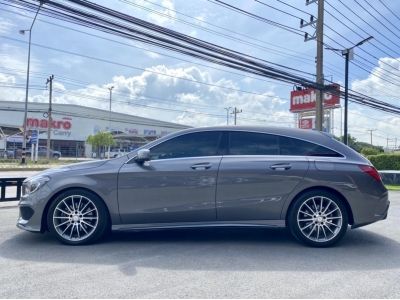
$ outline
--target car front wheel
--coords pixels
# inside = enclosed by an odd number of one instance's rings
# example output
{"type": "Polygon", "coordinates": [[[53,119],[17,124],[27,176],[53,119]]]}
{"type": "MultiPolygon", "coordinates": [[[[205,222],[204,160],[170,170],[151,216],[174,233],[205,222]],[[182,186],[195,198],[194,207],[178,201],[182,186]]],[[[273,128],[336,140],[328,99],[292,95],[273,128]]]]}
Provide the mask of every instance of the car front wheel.
{"type": "Polygon", "coordinates": [[[53,202],[50,206],[47,217],[47,222],[50,232],[56,236],[62,243],[73,245],[77,245],[93,243],[105,235],[108,227],[108,219],[107,208],[101,199],[96,195],[87,191],[78,189],[74,189],[61,193],[53,202]]]}
{"type": "Polygon", "coordinates": [[[346,208],[341,199],[334,194],[324,190],[308,192],[302,195],[296,200],[289,213],[288,220],[288,226],[293,236],[305,244],[315,247],[325,247],[333,245],[343,238],[346,232],[348,225],[348,216],[346,208]]]}

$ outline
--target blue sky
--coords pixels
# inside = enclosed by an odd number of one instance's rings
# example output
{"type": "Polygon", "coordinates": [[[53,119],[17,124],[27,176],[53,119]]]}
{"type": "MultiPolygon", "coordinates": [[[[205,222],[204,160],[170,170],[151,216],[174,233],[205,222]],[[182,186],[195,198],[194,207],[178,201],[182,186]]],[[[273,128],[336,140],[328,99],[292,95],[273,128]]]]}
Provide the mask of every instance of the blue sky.
{"type": "MultiPolygon", "coordinates": [[[[238,115],[238,124],[294,126],[293,114],[289,112],[289,95],[293,86],[265,78],[260,78],[137,42],[109,35],[40,15],[33,29],[32,66],[31,83],[33,88],[30,93],[30,101],[47,102],[48,92],[44,90],[46,78],[51,74],[55,75],[55,102],[80,104],[108,109],[108,86],[114,86],[113,110],[195,126],[225,124],[226,108],[236,106],[244,111],[238,115]],[[64,52],[47,49],[41,46],[60,49],[64,52]]],[[[226,9],[206,0],[126,0],[120,1],[97,1],[103,5],[192,36],[270,61],[315,74],[316,41],[305,42],[303,37],[226,9]]],[[[400,37],[400,19],[389,12],[380,1],[375,1],[372,8],[363,0],[327,0],[325,18],[326,43],[338,48],[350,46],[371,34],[375,39],[356,50],[357,64],[361,64],[365,71],[351,64],[350,82],[353,89],[394,104],[399,104],[396,96],[400,91],[399,77],[400,37]],[[378,22],[373,16],[382,22],[385,26],[378,22]],[[371,13],[366,12],[360,5],[371,13]]],[[[0,4],[0,100],[23,101],[27,52],[27,36],[19,35],[17,30],[29,28],[33,14],[0,4]]],[[[378,129],[374,133],[374,142],[386,146],[386,138],[398,138],[400,144],[400,135],[396,132],[400,122],[399,117],[350,104],[349,132],[360,140],[369,141],[368,129],[378,129]]],[[[299,29],[299,20],[254,1],[241,1],[225,0],[230,4],[272,20],[299,29]]],[[[324,72],[326,79],[344,84],[344,59],[326,49],[325,54],[324,72]]],[[[305,19],[309,17],[304,13],[290,8],[277,0],[259,0],[265,3],[305,19]]],[[[316,16],[317,4],[306,6],[305,1],[284,1],[316,16]]],[[[396,14],[400,13],[400,1],[381,0],[396,14]]],[[[335,113],[335,134],[340,135],[340,108],[335,113]]],[[[312,35],[313,28],[304,28],[312,35]]]]}

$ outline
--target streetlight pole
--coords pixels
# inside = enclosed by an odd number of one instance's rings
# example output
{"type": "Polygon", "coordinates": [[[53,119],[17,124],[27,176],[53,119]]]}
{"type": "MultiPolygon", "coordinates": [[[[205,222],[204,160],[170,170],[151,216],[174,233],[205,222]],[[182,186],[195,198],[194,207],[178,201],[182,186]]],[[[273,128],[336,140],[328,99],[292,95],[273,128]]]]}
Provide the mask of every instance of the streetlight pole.
{"type": "Polygon", "coordinates": [[[345,59],[345,85],[344,114],[344,133],[343,140],[344,144],[348,145],[348,91],[349,69],[349,62],[353,55],[353,49],[359,46],[360,46],[374,37],[370,36],[351,47],[350,48],[342,49],[337,49],[328,47],[326,49],[334,51],[340,51],[343,57],[344,55],[345,59]]]}
{"type": "Polygon", "coordinates": [[[46,85],[49,84],[50,85],[49,92],[49,100],[48,117],[48,121],[47,144],[46,155],[47,159],[50,159],[50,155],[51,139],[52,118],[52,92],[54,75],[52,75],[47,79],[46,84],[46,85]]]}
{"type": "MultiPolygon", "coordinates": [[[[108,87],[109,91],[109,131],[111,134],[111,119],[112,103],[112,91],[114,87],[115,86],[110,86],[112,87],[108,87]]],[[[108,146],[108,154],[107,156],[109,160],[110,157],[110,146],[108,146]]]]}
{"type": "Polygon", "coordinates": [[[342,53],[342,56],[344,52],[345,60],[345,92],[344,107],[345,105],[344,114],[344,133],[343,140],[345,145],[348,145],[348,89],[349,69],[349,65],[350,49],[345,49],[342,53]]]}
{"type": "Polygon", "coordinates": [[[26,144],[27,136],[26,132],[27,128],[27,122],[28,104],[29,86],[30,64],[31,41],[32,29],[35,22],[40,9],[44,2],[40,1],[39,6],[37,10],[34,18],[29,29],[25,30],[20,30],[19,33],[21,34],[25,34],[28,30],[29,32],[28,53],[28,57],[27,72],[26,81],[25,102],[24,112],[23,133],[23,143],[22,147],[21,164],[25,164],[26,162],[26,144]]]}

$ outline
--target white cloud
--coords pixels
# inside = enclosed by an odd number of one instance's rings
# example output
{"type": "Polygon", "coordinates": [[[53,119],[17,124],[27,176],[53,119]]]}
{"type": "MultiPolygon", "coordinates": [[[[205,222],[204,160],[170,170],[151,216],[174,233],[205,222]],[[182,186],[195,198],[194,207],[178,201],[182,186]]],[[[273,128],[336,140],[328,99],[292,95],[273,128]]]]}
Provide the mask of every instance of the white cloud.
{"type": "Polygon", "coordinates": [[[365,79],[357,80],[353,81],[352,85],[352,89],[365,94],[370,95],[378,95],[382,96],[389,95],[399,95],[400,87],[396,85],[391,84],[383,79],[385,79],[392,82],[397,83],[398,79],[400,76],[400,58],[396,59],[390,58],[381,58],[378,62],[378,66],[374,68],[369,76],[365,79]]]}
{"type": "Polygon", "coordinates": [[[74,68],[79,67],[79,65],[83,63],[83,59],[81,57],[73,56],[61,56],[63,57],[59,57],[55,58],[55,57],[49,59],[48,62],[55,65],[63,67],[65,69],[70,70],[74,68]]]}
{"type": "MultiPolygon", "coordinates": [[[[114,86],[112,98],[112,107],[114,111],[180,123],[195,126],[226,124],[226,114],[225,107],[237,107],[243,111],[238,117],[238,124],[288,125],[293,116],[288,112],[285,104],[271,91],[266,91],[259,95],[242,93],[231,89],[236,89],[240,88],[235,82],[225,79],[214,80],[210,74],[195,67],[179,68],[169,68],[161,64],[150,68],[138,75],[129,77],[121,76],[114,76],[111,82],[101,85],[92,84],[80,89],[69,88],[56,80],[54,84],[54,103],[66,103],[77,104],[104,109],[108,109],[109,86],[114,86]],[[161,73],[188,79],[184,81],[177,78],[161,75],[161,73]],[[223,86],[230,89],[225,89],[214,86],[217,85],[223,86]],[[205,82],[209,85],[201,84],[197,81],[205,82]],[[164,109],[154,109],[154,107],[161,107],[164,109]]],[[[48,91],[37,92],[31,91],[31,102],[48,102],[48,91]]],[[[14,100],[10,98],[1,100],[14,100]]],[[[8,80],[16,80],[8,77],[8,80]]]]}
{"type": "Polygon", "coordinates": [[[5,35],[12,31],[12,30],[16,28],[16,25],[14,23],[7,19],[6,18],[0,17],[0,34],[5,35]]]}
{"type": "MultiPolygon", "coordinates": [[[[376,110],[369,109],[356,105],[351,105],[349,109],[349,132],[362,141],[370,142],[370,136],[367,129],[377,129],[373,134],[373,142],[384,146],[387,142],[386,138],[400,138],[397,132],[400,125],[400,118],[394,115],[382,113],[376,110]]],[[[400,76],[400,59],[386,58],[381,58],[378,62],[378,66],[373,69],[367,78],[356,80],[352,82],[352,89],[356,91],[375,98],[395,105],[399,105],[394,99],[400,95],[400,87],[389,83],[381,78],[383,78],[396,83],[398,80],[397,76],[400,76]]]]}
{"type": "Polygon", "coordinates": [[[157,59],[162,58],[160,57],[162,56],[157,53],[150,51],[145,51],[145,54],[149,57],[153,59],[157,59]]]}
{"type": "Polygon", "coordinates": [[[140,1],[140,5],[144,6],[153,10],[158,11],[156,12],[149,12],[147,15],[150,21],[162,26],[174,23],[174,20],[170,17],[174,18],[177,14],[173,11],[175,10],[174,3],[172,0],[162,0],[160,4],[162,6],[166,8],[162,9],[158,6],[150,5],[152,4],[146,1],[140,1]]]}

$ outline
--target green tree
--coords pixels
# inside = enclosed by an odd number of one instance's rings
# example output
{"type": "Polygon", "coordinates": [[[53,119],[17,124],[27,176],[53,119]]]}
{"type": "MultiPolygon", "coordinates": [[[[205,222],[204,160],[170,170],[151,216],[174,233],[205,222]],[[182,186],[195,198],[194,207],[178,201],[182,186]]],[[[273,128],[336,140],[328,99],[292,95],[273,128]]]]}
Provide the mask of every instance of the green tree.
{"type": "MultiPolygon", "coordinates": [[[[352,148],[356,151],[360,153],[362,153],[362,149],[365,148],[372,149],[376,151],[377,153],[381,153],[385,151],[384,150],[383,147],[379,146],[375,146],[368,143],[357,141],[358,140],[354,137],[350,135],[348,135],[348,146],[352,148]]],[[[336,138],[343,143],[343,136],[339,138],[336,138]]],[[[369,151],[371,150],[367,150],[367,152],[369,151]]]]}
{"type": "Polygon", "coordinates": [[[107,147],[115,145],[115,141],[111,133],[109,132],[99,132],[93,135],[89,135],[86,142],[91,145],[92,145],[93,149],[96,151],[97,157],[100,157],[100,153],[105,153],[106,146],[107,147]]]}

